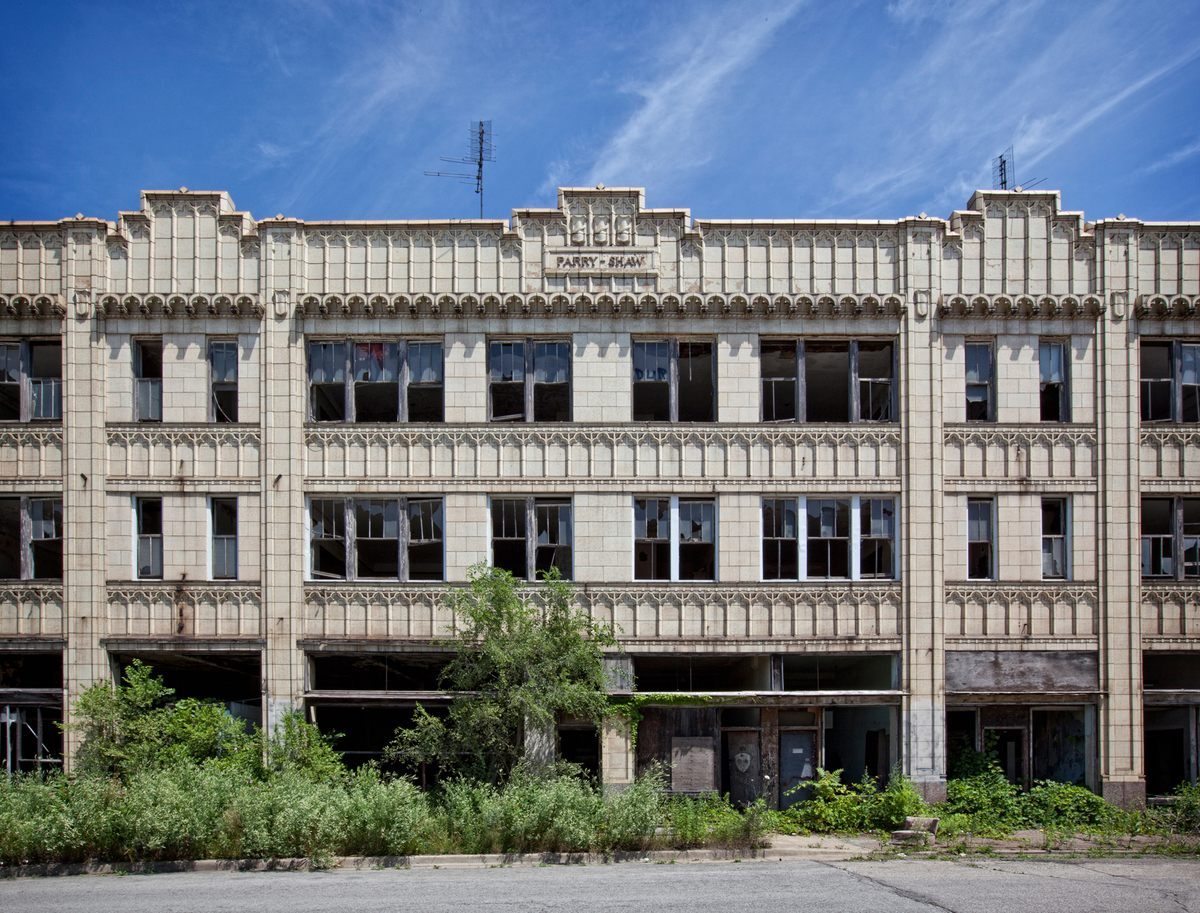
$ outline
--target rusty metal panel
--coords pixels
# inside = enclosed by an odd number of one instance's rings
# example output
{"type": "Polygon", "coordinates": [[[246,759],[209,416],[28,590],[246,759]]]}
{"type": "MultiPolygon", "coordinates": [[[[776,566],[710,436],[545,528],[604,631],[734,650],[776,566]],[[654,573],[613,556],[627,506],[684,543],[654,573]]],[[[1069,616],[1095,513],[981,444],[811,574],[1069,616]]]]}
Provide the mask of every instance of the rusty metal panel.
{"type": "Polygon", "coordinates": [[[946,689],[950,692],[1029,692],[1033,693],[1094,691],[1098,689],[1098,658],[1094,652],[1060,651],[948,651],[946,655],[946,689]]]}
{"type": "Polygon", "coordinates": [[[716,748],[714,739],[705,737],[678,737],[671,740],[671,791],[676,792],[698,793],[716,791],[716,748]]]}

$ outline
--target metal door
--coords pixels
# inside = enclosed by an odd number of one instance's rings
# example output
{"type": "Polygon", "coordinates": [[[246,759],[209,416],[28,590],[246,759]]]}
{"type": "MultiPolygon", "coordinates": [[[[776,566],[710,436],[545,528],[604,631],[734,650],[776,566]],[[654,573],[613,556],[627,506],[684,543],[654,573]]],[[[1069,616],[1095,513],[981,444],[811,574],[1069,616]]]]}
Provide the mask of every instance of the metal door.
{"type": "Polygon", "coordinates": [[[752,802],[760,795],[762,782],[761,777],[759,735],[758,730],[724,730],[723,734],[724,748],[725,787],[735,805],[744,806],[752,802]]]}
{"type": "Polygon", "coordinates": [[[780,808],[786,808],[795,803],[811,798],[812,787],[807,785],[816,777],[817,755],[817,732],[813,730],[785,730],[780,732],[780,808]]]}

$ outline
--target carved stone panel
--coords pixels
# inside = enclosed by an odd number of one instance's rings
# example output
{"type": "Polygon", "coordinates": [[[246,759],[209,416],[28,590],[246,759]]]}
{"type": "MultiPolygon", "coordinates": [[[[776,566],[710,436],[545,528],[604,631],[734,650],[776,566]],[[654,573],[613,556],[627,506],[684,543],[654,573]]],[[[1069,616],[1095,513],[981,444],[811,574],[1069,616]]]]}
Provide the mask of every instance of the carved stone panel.
{"type": "Polygon", "coordinates": [[[63,587],[57,583],[42,584],[32,581],[5,581],[0,586],[0,637],[65,637],[63,587]]]}
{"type": "Polygon", "coordinates": [[[223,425],[113,425],[108,427],[109,475],[110,479],[258,479],[260,474],[259,462],[261,437],[258,428],[223,425]]]}
{"type": "Polygon", "coordinates": [[[966,584],[946,587],[946,638],[1067,638],[1096,637],[1099,632],[1099,596],[1095,585],[984,585],[966,584]]]}
{"type": "Polygon", "coordinates": [[[1161,480],[1165,481],[1200,480],[1200,430],[1194,426],[1171,427],[1159,426],[1142,427],[1140,438],[1140,461],[1141,477],[1143,481],[1161,480]]]}
{"type": "Polygon", "coordinates": [[[257,586],[192,583],[183,584],[140,582],[128,585],[110,585],[108,589],[107,635],[113,637],[134,637],[138,636],[210,638],[231,637],[263,637],[260,591],[257,586]]]}
{"type": "Polygon", "coordinates": [[[947,427],[944,434],[945,452],[945,474],[947,478],[1005,480],[1095,478],[1097,442],[1095,431],[1089,428],[1050,429],[1035,426],[955,425],[947,427]]]}
{"type": "Polygon", "coordinates": [[[7,427],[0,429],[0,479],[61,479],[63,468],[63,439],[61,427],[24,425],[19,427],[7,427]]]}

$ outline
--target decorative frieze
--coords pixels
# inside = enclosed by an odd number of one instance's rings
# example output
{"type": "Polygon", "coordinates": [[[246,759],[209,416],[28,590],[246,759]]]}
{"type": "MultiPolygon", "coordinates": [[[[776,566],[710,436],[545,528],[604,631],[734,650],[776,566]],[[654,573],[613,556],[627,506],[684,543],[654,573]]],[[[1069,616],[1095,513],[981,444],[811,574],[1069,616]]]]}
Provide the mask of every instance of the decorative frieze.
{"type": "Polygon", "coordinates": [[[218,317],[247,317],[257,319],[263,315],[264,310],[260,297],[256,294],[198,294],[190,293],[148,294],[120,293],[102,294],[98,297],[99,314],[106,317],[183,318],[218,317]]]}
{"type": "Polygon", "coordinates": [[[1139,295],[1136,300],[1135,313],[1139,319],[1165,320],[1196,317],[1200,296],[1194,295],[1153,295],[1139,295]]]}
{"type": "Polygon", "coordinates": [[[1096,637],[1099,632],[1099,594],[1096,584],[1041,584],[1037,583],[991,584],[975,581],[946,584],[946,638],[1063,638],[1096,637]]]}
{"type": "Polygon", "coordinates": [[[61,425],[23,424],[0,426],[0,479],[29,480],[60,480],[63,472],[63,437],[61,425]]]}
{"type": "Polygon", "coordinates": [[[0,585],[0,637],[65,637],[63,586],[60,582],[14,581],[2,581],[0,585]]]}
{"type": "Polygon", "coordinates": [[[484,425],[417,426],[378,425],[372,426],[309,426],[305,433],[306,452],[305,475],[309,480],[529,480],[611,482],[646,480],[683,481],[740,480],[787,482],[817,480],[895,480],[899,471],[900,431],[894,426],[720,426],[689,428],[676,426],[484,425]]]}
{"type": "Polygon", "coordinates": [[[109,585],[107,595],[107,637],[194,637],[198,638],[237,637],[263,637],[260,588],[253,584],[171,582],[139,581],[109,585]]]}
{"type": "Polygon", "coordinates": [[[110,479],[187,481],[213,479],[227,480],[260,478],[259,466],[261,435],[258,427],[223,424],[178,425],[168,424],[114,424],[107,427],[109,463],[108,472],[110,479]]]}
{"type": "Polygon", "coordinates": [[[1089,426],[1000,425],[990,423],[971,423],[944,426],[944,472],[947,479],[980,479],[1009,481],[1071,479],[1094,479],[1096,474],[1097,437],[1095,429],[1089,426]]]}
{"type": "Polygon", "coordinates": [[[60,320],[66,313],[65,302],[62,295],[58,294],[49,295],[45,294],[28,295],[24,294],[0,295],[0,318],[40,318],[60,320]]]}
{"type": "Polygon", "coordinates": [[[1160,584],[1143,582],[1141,596],[1142,635],[1147,638],[1164,637],[1200,637],[1200,588],[1193,584],[1164,583],[1160,584]]]}
{"type": "Polygon", "coordinates": [[[1193,425],[1150,425],[1141,427],[1140,440],[1140,469],[1142,482],[1167,481],[1172,483],[1187,480],[1200,481],[1200,427],[1193,425]]]}
{"type": "Polygon", "coordinates": [[[1033,319],[1095,318],[1105,311],[1104,298],[1091,294],[1087,295],[969,294],[955,294],[943,298],[937,311],[943,319],[988,318],[1033,319]]]}
{"type": "MultiPolygon", "coordinates": [[[[689,584],[579,584],[575,600],[596,620],[612,626],[620,639],[676,640],[714,638],[754,638],[782,642],[823,637],[839,643],[860,638],[886,641],[897,647],[902,628],[901,591],[899,584],[842,584],[755,585],[689,584]]],[[[446,602],[448,587],[319,583],[306,585],[303,636],[313,638],[439,638],[453,634],[455,619],[446,602]]]]}

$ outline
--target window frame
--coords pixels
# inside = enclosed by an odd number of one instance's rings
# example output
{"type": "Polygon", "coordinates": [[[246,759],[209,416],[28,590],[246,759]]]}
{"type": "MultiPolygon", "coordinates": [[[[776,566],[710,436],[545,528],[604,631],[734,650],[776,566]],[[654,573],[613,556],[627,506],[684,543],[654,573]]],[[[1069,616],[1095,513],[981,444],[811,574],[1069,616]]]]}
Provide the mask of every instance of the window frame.
{"type": "Polygon", "coordinates": [[[209,578],[215,581],[220,580],[235,581],[239,580],[239,539],[238,530],[240,517],[239,512],[239,498],[235,495],[213,495],[208,498],[209,548],[209,578]],[[233,509],[233,534],[217,533],[217,505],[231,502],[233,509]],[[217,556],[219,541],[221,551],[228,559],[230,543],[232,546],[232,573],[218,574],[217,556]]]}
{"type": "Polygon", "coordinates": [[[999,579],[997,539],[998,522],[997,507],[997,499],[993,496],[967,497],[966,536],[966,579],[973,581],[995,581],[999,579]],[[988,510],[988,536],[986,540],[972,538],[972,528],[971,509],[972,505],[986,505],[988,510]],[[972,573],[972,545],[987,543],[988,573],[984,576],[979,576],[972,573]]]}
{"type": "Polygon", "coordinates": [[[648,494],[633,496],[631,502],[633,517],[631,560],[631,579],[637,583],[715,583],[720,581],[720,509],[718,496],[682,495],[663,495],[648,494]],[[709,578],[680,578],[680,560],[682,544],[679,507],[681,502],[704,502],[712,506],[712,519],[713,576],[709,578]],[[637,549],[639,541],[662,542],[664,537],[651,538],[638,536],[637,521],[638,501],[667,501],[669,577],[637,577],[637,549]]]}
{"type": "Polygon", "coordinates": [[[305,422],[311,424],[324,425],[373,424],[445,424],[445,347],[444,336],[406,336],[388,337],[371,335],[334,337],[314,335],[304,337],[306,400],[305,422]],[[356,416],[354,361],[356,344],[379,344],[395,346],[396,364],[397,418],[375,422],[360,422],[356,416]],[[322,381],[322,387],[340,385],[342,390],[342,417],[335,419],[317,419],[313,393],[312,366],[312,350],[313,346],[341,346],[341,381],[322,381]],[[440,382],[412,381],[409,354],[410,346],[436,344],[440,347],[441,355],[439,366],[440,382]],[[441,419],[416,422],[411,420],[410,393],[412,389],[431,390],[441,389],[441,419]]]}
{"type": "Polygon", "coordinates": [[[719,419],[718,410],[719,377],[718,372],[718,341],[716,336],[636,336],[631,339],[630,350],[630,420],[636,423],[682,423],[699,425],[716,423],[719,419]],[[680,370],[680,346],[693,344],[706,344],[710,346],[710,363],[711,385],[708,419],[696,421],[680,419],[679,399],[681,386],[679,374],[680,370]],[[666,419],[637,417],[637,393],[639,384],[664,383],[660,380],[638,380],[636,376],[636,361],[635,352],[638,345],[666,344],[668,348],[667,356],[668,360],[667,385],[668,415],[666,419]]]}
{"type": "Polygon", "coordinates": [[[0,337],[0,346],[11,346],[16,349],[17,363],[17,377],[15,381],[0,381],[5,385],[16,386],[18,408],[16,418],[0,419],[0,425],[23,423],[50,423],[62,421],[63,385],[62,338],[55,336],[34,336],[30,337],[0,337]],[[54,345],[59,349],[58,374],[43,376],[33,374],[33,352],[34,346],[54,345]],[[40,382],[51,382],[53,409],[54,414],[50,416],[35,415],[35,384],[40,382]]]}
{"type": "Polygon", "coordinates": [[[207,339],[207,359],[209,392],[208,405],[208,422],[222,424],[237,424],[239,420],[240,407],[239,396],[240,371],[239,367],[240,351],[238,337],[214,336],[207,339]],[[218,346],[231,346],[233,350],[233,381],[216,379],[214,356],[214,348],[218,346]],[[233,397],[233,413],[231,417],[221,418],[225,411],[217,406],[218,387],[228,393],[231,386],[233,397]]]}
{"type": "Polygon", "coordinates": [[[487,416],[489,422],[519,424],[569,422],[573,420],[573,339],[569,336],[518,336],[498,335],[488,337],[486,353],[487,401],[487,416]],[[537,381],[537,346],[548,344],[563,345],[566,352],[566,380],[552,382],[554,386],[566,384],[566,417],[562,419],[537,419],[537,394],[539,385],[550,386],[550,382],[537,381]],[[522,376],[520,381],[493,381],[492,346],[520,344],[522,348],[522,376]],[[522,415],[496,417],[492,389],[495,383],[520,384],[522,389],[522,415]]]}
{"type": "Polygon", "coordinates": [[[1072,422],[1071,395],[1071,349],[1070,339],[1058,338],[1039,338],[1039,420],[1044,423],[1068,423],[1072,422]],[[1058,381],[1046,380],[1042,351],[1051,347],[1057,347],[1061,354],[1061,377],[1058,381]],[[1057,386],[1057,404],[1058,416],[1048,418],[1046,414],[1046,395],[1051,386],[1057,386]]]}
{"type": "MultiPolygon", "coordinates": [[[[341,582],[405,583],[446,582],[446,539],[445,498],[441,496],[412,495],[362,494],[355,496],[305,496],[305,580],[312,583],[341,582]],[[357,508],[358,502],[393,502],[397,508],[397,577],[361,576],[358,572],[358,559],[357,508]],[[438,578],[412,576],[410,548],[415,544],[411,537],[409,505],[428,501],[435,502],[440,506],[441,536],[440,542],[441,574],[438,578]],[[342,576],[314,576],[313,545],[315,541],[339,541],[339,537],[324,536],[317,540],[313,537],[312,506],[318,503],[335,504],[340,512],[345,571],[342,576]]],[[[433,539],[422,539],[415,543],[424,546],[439,540],[433,539]]]]}
{"type": "Polygon", "coordinates": [[[1139,395],[1139,419],[1142,424],[1200,424],[1200,384],[1184,384],[1185,350],[1193,350],[1200,370],[1200,337],[1171,338],[1167,337],[1143,336],[1139,338],[1138,353],[1139,395]],[[1142,372],[1144,361],[1143,352],[1147,345],[1168,348],[1169,376],[1146,378],[1142,372]],[[1157,384],[1169,384],[1169,416],[1165,418],[1146,418],[1147,405],[1152,404],[1153,397],[1147,397],[1148,386],[1157,384]],[[1185,418],[1185,394],[1190,389],[1196,418],[1185,418]]]}
{"type": "Polygon", "coordinates": [[[18,552],[17,559],[18,576],[0,580],[37,582],[63,580],[62,570],[65,565],[65,510],[63,497],[34,494],[30,495],[0,495],[0,501],[16,503],[18,526],[16,538],[18,552]],[[33,507],[34,503],[49,503],[57,506],[57,537],[33,537],[33,507]],[[36,564],[34,553],[34,542],[57,541],[60,573],[56,576],[42,574],[35,576],[36,564]]]}
{"type": "Polygon", "coordinates": [[[1139,573],[1142,580],[1151,582],[1200,580],[1200,495],[1156,495],[1147,496],[1143,494],[1139,503],[1139,538],[1140,550],[1139,573]],[[1148,539],[1170,542],[1170,552],[1168,556],[1172,564],[1171,572],[1163,574],[1146,574],[1148,539]],[[1169,506],[1168,515],[1170,522],[1169,533],[1145,534],[1146,501],[1166,501],[1169,506]],[[1188,540],[1195,540],[1194,551],[1197,555],[1194,572],[1188,573],[1188,540]],[[1188,502],[1194,502],[1195,517],[1191,523],[1198,528],[1190,535],[1186,519],[1188,502]]]}
{"type": "Polygon", "coordinates": [[[160,495],[133,495],[133,579],[142,580],[165,580],[165,552],[164,545],[165,511],[164,498],[160,495]],[[157,502],[159,507],[159,529],[157,533],[142,533],[143,506],[152,502],[157,502]],[[141,574],[140,560],[143,540],[147,540],[156,553],[159,574],[141,574]]]}
{"type": "MultiPolygon", "coordinates": [[[[760,544],[760,579],[767,583],[864,581],[871,582],[896,582],[901,579],[900,514],[900,497],[896,494],[860,494],[829,492],[810,496],[806,495],[790,496],[764,495],[760,500],[761,529],[765,530],[767,502],[785,502],[794,509],[796,518],[796,537],[795,542],[797,575],[793,577],[767,576],[766,538],[763,534],[760,544]],[[808,534],[808,509],[810,501],[847,501],[849,514],[848,545],[848,576],[811,576],[808,565],[810,540],[808,534]],[[891,550],[891,565],[890,576],[864,573],[862,563],[865,541],[885,541],[885,537],[869,535],[870,531],[863,528],[862,513],[864,507],[875,501],[891,503],[891,534],[886,538],[891,550]]],[[[770,537],[770,541],[793,541],[786,538],[770,537]]]]}
{"type": "Polygon", "coordinates": [[[162,336],[134,336],[132,341],[133,397],[133,422],[144,424],[161,424],[164,420],[164,342],[162,336]],[[159,371],[157,376],[145,376],[143,348],[154,343],[158,348],[159,371]],[[142,394],[143,385],[150,391],[157,389],[157,394],[148,404],[147,414],[143,415],[142,394]],[[154,410],[152,401],[157,398],[157,415],[154,410]]]}
{"type": "Polygon", "coordinates": [[[1072,578],[1072,571],[1071,503],[1069,497],[1057,496],[1045,496],[1040,499],[1041,580],[1069,582],[1072,578]],[[1061,559],[1062,573],[1058,575],[1046,574],[1047,542],[1061,542],[1061,559]],[[1045,511],[1050,503],[1058,506],[1062,533],[1046,533],[1045,511]]]}
{"type": "Polygon", "coordinates": [[[769,424],[833,424],[838,425],[864,423],[875,425],[897,424],[899,415],[898,400],[898,340],[896,336],[864,335],[860,336],[806,336],[796,337],[761,336],[759,340],[759,367],[760,421],[769,424]],[[809,421],[807,417],[807,347],[809,343],[847,343],[847,419],[843,421],[809,421]],[[762,347],[764,343],[793,343],[793,353],[795,417],[767,418],[766,384],[781,380],[763,376],[762,347]],[[890,345],[891,349],[889,377],[886,382],[888,386],[888,417],[883,419],[863,417],[863,383],[883,383],[882,378],[862,377],[860,361],[860,346],[864,343],[877,343],[890,345]]]}
{"type": "MultiPolygon", "coordinates": [[[[574,580],[575,560],[574,534],[576,521],[573,500],[570,496],[532,495],[491,495],[488,501],[488,565],[495,568],[495,544],[497,540],[495,533],[495,511],[498,503],[518,504],[524,521],[524,546],[526,570],[523,576],[514,574],[514,578],[526,582],[537,582],[543,579],[539,574],[545,573],[539,566],[539,549],[553,548],[557,550],[565,549],[568,559],[568,567],[564,573],[560,567],[563,580],[574,580]],[[567,542],[563,543],[560,526],[558,543],[541,544],[540,511],[554,507],[566,507],[569,511],[567,542]]],[[[519,541],[518,537],[505,537],[505,541],[519,541]]],[[[558,562],[551,562],[550,567],[559,566],[558,562]]],[[[561,524],[561,510],[558,518],[561,524]]]]}
{"type": "Polygon", "coordinates": [[[995,423],[997,419],[997,368],[995,339],[975,339],[969,338],[964,341],[964,421],[970,423],[995,423]],[[975,347],[987,349],[989,361],[989,376],[985,382],[971,381],[968,350],[975,347]],[[971,406],[970,390],[972,386],[985,388],[986,398],[986,417],[970,417],[971,406]]]}

